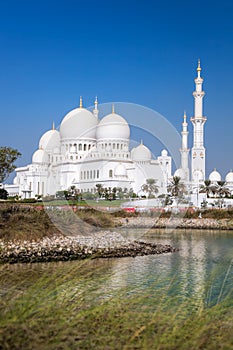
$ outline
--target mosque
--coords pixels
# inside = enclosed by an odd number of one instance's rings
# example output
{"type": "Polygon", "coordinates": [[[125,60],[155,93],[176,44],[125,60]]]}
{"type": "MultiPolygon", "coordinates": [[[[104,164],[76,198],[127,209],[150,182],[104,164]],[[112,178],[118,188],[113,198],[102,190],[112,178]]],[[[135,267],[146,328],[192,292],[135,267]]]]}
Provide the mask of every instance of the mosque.
{"type": "MultiPolygon", "coordinates": [[[[113,105],[111,113],[99,119],[98,101],[96,97],[93,110],[91,111],[83,107],[81,97],[79,107],[72,110],[64,117],[58,131],[53,125],[52,129],[44,133],[39,141],[38,148],[33,155],[31,164],[16,169],[16,175],[12,185],[4,185],[10,196],[18,195],[24,198],[32,198],[38,195],[46,196],[55,195],[57,191],[66,190],[73,185],[82,192],[96,192],[96,184],[101,184],[105,187],[118,187],[132,189],[137,194],[142,194],[141,186],[150,178],[154,178],[161,194],[166,193],[169,181],[172,177],[172,160],[165,149],[161,151],[161,155],[153,159],[151,151],[142,142],[136,147],[130,149],[130,128],[124,117],[116,113],[113,105]]],[[[206,178],[206,154],[204,144],[204,126],[207,119],[203,114],[203,99],[205,94],[202,88],[203,82],[201,71],[200,60],[198,60],[197,75],[195,79],[194,104],[194,116],[190,118],[193,128],[193,146],[189,157],[188,136],[188,124],[186,114],[183,119],[181,137],[182,142],[180,151],[181,157],[180,168],[175,171],[174,176],[179,176],[190,188],[197,188],[206,178]]],[[[221,175],[215,170],[208,177],[213,182],[221,181],[221,175]]],[[[226,177],[227,184],[233,191],[233,172],[229,172],[226,177]]]]}

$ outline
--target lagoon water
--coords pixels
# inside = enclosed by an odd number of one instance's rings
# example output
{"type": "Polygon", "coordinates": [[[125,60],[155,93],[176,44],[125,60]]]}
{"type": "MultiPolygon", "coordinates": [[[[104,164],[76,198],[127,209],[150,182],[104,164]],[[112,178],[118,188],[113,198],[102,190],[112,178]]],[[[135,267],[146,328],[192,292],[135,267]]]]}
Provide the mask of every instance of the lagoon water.
{"type": "Polygon", "coordinates": [[[3,297],[7,291],[8,287],[19,289],[18,284],[20,280],[20,291],[27,288],[27,282],[23,288],[23,279],[30,275],[35,279],[50,275],[54,277],[54,289],[58,288],[56,281],[55,272],[59,271],[59,279],[64,274],[65,279],[62,285],[62,293],[70,293],[78,295],[85,295],[85,299],[88,305],[119,295],[123,298],[131,294],[148,296],[148,301],[153,309],[153,300],[171,300],[175,303],[192,300],[190,307],[209,307],[221,301],[232,293],[233,281],[233,232],[227,231],[176,230],[171,232],[163,230],[154,230],[130,229],[122,228],[118,231],[126,237],[152,242],[167,243],[179,248],[178,252],[159,255],[143,256],[138,256],[134,258],[118,258],[83,261],[81,265],[86,267],[80,279],[79,272],[80,261],[55,263],[23,265],[12,265],[7,268],[17,273],[17,279],[4,280],[4,290],[0,288],[3,297]],[[69,281],[69,271],[76,271],[77,280],[73,275],[69,281]]]}

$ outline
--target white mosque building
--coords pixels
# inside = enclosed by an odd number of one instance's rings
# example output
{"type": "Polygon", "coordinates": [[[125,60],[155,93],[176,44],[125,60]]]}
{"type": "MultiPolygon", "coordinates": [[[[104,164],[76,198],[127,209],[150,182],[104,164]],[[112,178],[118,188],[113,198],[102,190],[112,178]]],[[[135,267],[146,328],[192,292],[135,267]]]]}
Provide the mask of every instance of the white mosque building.
{"type": "Polygon", "coordinates": [[[130,128],[125,119],[114,111],[114,105],[111,113],[98,120],[98,103],[96,98],[94,110],[92,112],[82,107],[82,98],[80,98],[80,107],[72,110],[64,117],[58,130],[53,127],[40,138],[38,148],[33,155],[31,164],[16,169],[16,176],[14,180],[14,184],[5,186],[10,195],[17,194],[23,197],[29,197],[53,195],[58,191],[67,189],[73,185],[82,192],[96,192],[96,183],[108,188],[118,187],[132,189],[135,193],[139,193],[147,178],[154,178],[159,188],[159,193],[166,193],[167,178],[171,176],[171,159],[165,149],[157,159],[152,159],[151,151],[141,142],[137,147],[129,150],[130,134],[130,128]]]}
{"type": "MultiPolygon", "coordinates": [[[[167,184],[172,177],[172,160],[165,148],[157,158],[153,159],[151,151],[142,143],[130,150],[129,146],[130,140],[130,128],[124,117],[116,113],[113,105],[111,113],[99,120],[98,102],[96,98],[93,111],[83,108],[81,97],[79,107],[72,110],[63,118],[58,131],[53,125],[52,129],[44,133],[39,141],[38,148],[32,156],[32,163],[26,166],[17,168],[15,177],[12,185],[4,185],[10,196],[17,195],[24,197],[55,195],[57,191],[66,190],[73,185],[82,192],[96,192],[96,184],[101,184],[105,187],[118,187],[132,189],[136,194],[140,193],[142,184],[149,178],[154,178],[159,189],[159,194],[166,193],[167,189],[167,184]]],[[[186,113],[182,124],[181,167],[175,171],[174,175],[179,177],[191,188],[197,188],[206,178],[205,168],[206,164],[206,157],[204,143],[204,126],[207,118],[203,115],[203,99],[205,94],[202,89],[203,81],[201,74],[200,60],[198,60],[197,75],[195,80],[194,103],[194,116],[190,119],[193,126],[193,145],[191,151],[191,158],[189,157],[188,138],[188,126],[186,113]]],[[[208,177],[214,182],[222,180],[220,175],[215,169],[208,177]]],[[[229,172],[226,177],[227,184],[233,189],[233,172],[229,172]]]]}

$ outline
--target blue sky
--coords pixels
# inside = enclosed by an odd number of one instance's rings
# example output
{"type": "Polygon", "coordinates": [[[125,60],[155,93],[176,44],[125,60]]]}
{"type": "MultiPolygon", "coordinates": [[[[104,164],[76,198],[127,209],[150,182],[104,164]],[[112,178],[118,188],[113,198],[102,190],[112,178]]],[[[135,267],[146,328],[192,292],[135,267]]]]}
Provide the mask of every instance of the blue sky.
{"type": "MultiPolygon", "coordinates": [[[[207,150],[207,174],[215,167],[224,175],[233,167],[233,140],[232,136],[233,124],[233,6],[232,0],[198,2],[178,0],[174,1],[133,1],[129,0],[107,1],[13,1],[0,2],[0,42],[1,46],[0,65],[0,109],[1,135],[0,144],[18,148],[23,155],[17,165],[29,164],[33,152],[37,147],[40,136],[51,127],[53,119],[57,127],[68,111],[78,105],[79,95],[83,95],[83,102],[86,107],[92,105],[96,94],[101,104],[113,101],[136,103],[156,110],[171,122],[179,131],[184,108],[190,118],[193,113],[193,100],[192,96],[198,56],[201,60],[205,93],[204,113],[207,117],[205,142],[207,150]]],[[[148,140],[148,146],[153,149],[153,141],[148,140]]]]}

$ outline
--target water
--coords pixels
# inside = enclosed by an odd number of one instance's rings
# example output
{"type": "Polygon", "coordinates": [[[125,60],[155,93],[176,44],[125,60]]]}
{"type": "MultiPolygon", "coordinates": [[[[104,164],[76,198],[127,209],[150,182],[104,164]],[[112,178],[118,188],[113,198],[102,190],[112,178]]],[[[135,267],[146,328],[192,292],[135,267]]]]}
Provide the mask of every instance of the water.
{"type": "MultiPolygon", "coordinates": [[[[4,280],[4,288],[0,289],[3,297],[11,289],[16,288],[21,291],[27,288],[24,278],[29,275],[35,279],[45,274],[53,276],[59,269],[59,278],[64,278],[62,285],[62,294],[85,295],[85,301],[89,304],[108,299],[120,294],[123,298],[133,294],[148,297],[147,302],[153,306],[156,299],[167,300],[177,303],[193,300],[191,307],[210,307],[222,301],[232,293],[233,279],[233,233],[229,231],[183,231],[177,230],[169,233],[162,230],[153,230],[147,231],[140,229],[128,229],[122,228],[121,232],[124,236],[146,241],[170,244],[179,248],[178,252],[160,255],[140,256],[133,258],[101,259],[82,262],[87,265],[80,279],[79,270],[80,262],[76,261],[61,263],[56,263],[8,266],[17,273],[17,280],[11,279],[4,280]],[[77,269],[76,273],[69,279],[67,275],[71,271],[77,269]]],[[[53,288],[58,288],[55,282],[53,288]]]]}

